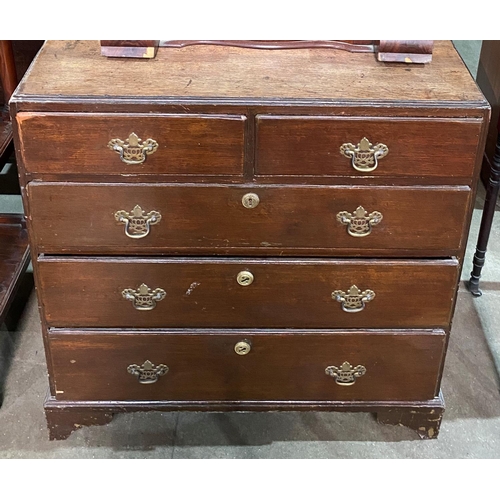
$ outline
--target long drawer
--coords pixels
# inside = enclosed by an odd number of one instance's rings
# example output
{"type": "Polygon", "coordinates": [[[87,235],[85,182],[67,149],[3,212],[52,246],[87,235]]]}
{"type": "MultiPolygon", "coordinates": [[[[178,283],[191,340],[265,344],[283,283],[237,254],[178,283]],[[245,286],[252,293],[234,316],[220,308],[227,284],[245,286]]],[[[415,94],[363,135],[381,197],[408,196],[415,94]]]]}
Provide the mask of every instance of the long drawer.
{"type": "Polygon", "coordinates": [[[359,187],[235,186],[151,184],[95,184],[30,182],[28,188],[33,239],[40,252],[60,254],[67,253],[165,254],[169,252],[211,254],[249,251],[270,255],[313,251],[317,254],[386,255],[446,256],[455,254],[460,245],[470,198],[470,189],[466,187],[359,187]]]}
{"type": "Polygon", "coordinates": [[[284,332],[200,331],[193,333],[158,332],[56,331],[49,333],[49,350],[56,396],[59,400],[110,400],[249,401],[343,401],[426,400],[435,398],[446,338],[443,330],[431,331],[320,332],[302,331],[290,334],[284,332]]]}
{"type": "Polygon", "coordinates": [[[424,328],[445,327],[449,323],[458,275],[458,261],[454,259],[417,261],[365,260],[226,259],[138,258],[62,258],[41,256],[38,260],[38,279],[45,316],[49,326],[70,327],[116,327],[147,328],[151,327],[298,328],[424,328]]]}
{"type": "Polygon", "coordinates": [[[196,115],[148,114],[20,113],[15,117],[18,123],[21,148],[20,152],[26,171],[35,173],[92,174],[132,174],[201,175],[214,176],[223,175],[242,176],[246,117],[239,115],[196,115]]]}
{"type": "Polygon", "coordinates": [[[332,176],[418,178],[442,178],[470,180],[473,173],[482,125],[481,119],[440,119],[406,118],[299,116],[258,115],[257,120],[257,153],[255,171],[258,176],[332,176]]]}

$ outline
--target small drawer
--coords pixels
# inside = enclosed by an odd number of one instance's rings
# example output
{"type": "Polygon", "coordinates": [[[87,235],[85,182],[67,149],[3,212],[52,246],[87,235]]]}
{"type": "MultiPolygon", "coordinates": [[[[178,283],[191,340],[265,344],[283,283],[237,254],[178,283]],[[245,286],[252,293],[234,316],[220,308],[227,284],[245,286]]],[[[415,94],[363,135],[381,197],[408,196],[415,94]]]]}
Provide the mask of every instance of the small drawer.
{"type": "Polygon", "coordinates": [[[240,259],[176,258],[62,258],[41,256],[38,260],[38,282],[47,323],[54,327],[191,328],[197,327],[220,328],[422,328],[445,327],[449,324],[458,276],[458,263],[455,259],[415,261],[401,260],[240,259]]]}
{"type": "Polygon", "coordinates": [[[91,184],[30,182],[28,188],[32,234],[38,252],[53,254],[162,254],[177,252],[185,254],[242,254],[281,255],[313,252],[317,255],[416,256],[442,256],[455,255],[460,247],[470,199],[470,189],[466,187],[396,187],[392,186],[366,187],[233,186],[152,184],[91,184]]]}
{"type": "Polygon", "coordinates": [[[256,176],[315,176],[417,178],[433,178],[470,181],[474,170],[482,123],[481,119],[444,119],[363,117],[351,118],[320,116],[312,117],[259,115],[257,121],[256,176]]]}
{"type": "Polygon", "coordinates": [[[144,174],[222,176],[242,176],[245,127],[246,116],[237,115],[106,114],[50,113],[46,114],[20,113],[15,117],[18,123],[21,147],[20,151],[25,170],[30,173],[77,174],[144,174]]]}
{"type": "Polygon", "coordinates": [[[94,400],[109,401],[276,401],[421,401],[435,398],[447,335],[441,330],[429,331],[365,331],[331,332],[297,331],[292,334],[281,331],[234,331],[160,332],[56,331],[49,333],[49,348],[56,399],[70,401],[94,400]]]}

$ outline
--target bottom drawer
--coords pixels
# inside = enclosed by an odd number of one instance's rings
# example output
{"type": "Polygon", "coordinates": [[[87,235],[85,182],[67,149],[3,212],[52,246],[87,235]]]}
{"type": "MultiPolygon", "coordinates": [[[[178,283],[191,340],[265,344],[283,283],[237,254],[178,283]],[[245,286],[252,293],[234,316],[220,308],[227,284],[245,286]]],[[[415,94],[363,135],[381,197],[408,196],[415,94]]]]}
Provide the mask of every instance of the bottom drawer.
{"type": "Polygon", "coordinates": [[[176,331],[141,332],[52,330],[49,335],[51,370],[57,399],[68,401],[90,400],[141,401],[349,401],[428,400],[436,395],[446,336],[444,331],[371,331],[327,332],[233,331],[197,330],[195,334],[176,331]]]}

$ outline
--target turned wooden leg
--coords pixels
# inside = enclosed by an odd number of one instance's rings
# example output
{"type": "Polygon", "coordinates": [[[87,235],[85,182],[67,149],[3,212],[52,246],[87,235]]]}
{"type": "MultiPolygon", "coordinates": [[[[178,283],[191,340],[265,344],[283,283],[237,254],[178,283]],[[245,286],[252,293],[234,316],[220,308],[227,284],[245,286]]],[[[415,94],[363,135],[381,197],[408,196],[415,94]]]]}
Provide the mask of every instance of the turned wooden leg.
{"type": "Polygon", "coordinates": [[[380,423],[392,425],[400,425],[405,426],[417,431],[421,439],[435,439],[438,435],[444,411],[444,408],[434,407],[436,408],[408,409],[401,408],[389,409],[377,413],[377,419],[380,423]]]}
{"type": "Polygon", "coordinates": [[[500,134],[499,134],[494,155],[491,166],[491,171],[487,189],[476,250],[473,260],[473,268],[470,279],[467,286],[470,292],[475,296],[481,296],[482,292],[479,288],[479,282],[482,269],[485,263],[485,257],[493,220],[497,198],[499,193],[500,183],[500,134]]]}
{"type": "Polygon", "coordinates": [[[84,426],[100,425],[104,425],[110,422],[113,417],[112,413],[97,410],[85,409],[71,409],[46,408],[45,412],[49,433],[50,440],[63,440],[69,437],[72,432],[84,426]]]}

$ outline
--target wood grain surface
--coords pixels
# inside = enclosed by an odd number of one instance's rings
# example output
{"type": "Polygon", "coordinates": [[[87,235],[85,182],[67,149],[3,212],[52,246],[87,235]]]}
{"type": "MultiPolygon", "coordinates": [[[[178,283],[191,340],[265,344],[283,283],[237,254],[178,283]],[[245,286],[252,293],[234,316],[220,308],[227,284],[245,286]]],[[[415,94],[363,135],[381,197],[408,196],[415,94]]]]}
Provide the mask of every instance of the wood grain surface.
{"type": "Polygon", "coordinates": [[[224,333],[215,331],[142,333],[126,331],[121,332],[91,331],[53,332],[48,336],[57,398],[64,401],[81,400],[125,401],[136,400],[160,401],[170,399],[187,401],[192,400],[243,401],[248,400],[301,401],[342,401],[422,400],[436,397],[438,375],[442,360],[446,336],[442,330],[433,331],[313,332],[298,332],[293,335],[278,331],[266,332],[231,331],[224,333]],[[168,366],[169,372],[153,384],[140,384],[135,376],[127,373],[127,367],[132,364],[142,365],[146,360],[168,366]],[[352,366],[363,365],[367,373],[350,386],[340,386],[324,370],[329,366],[339,366],[347,360],[352,366]],[[251,351],[244,356],[235,354],[234,345],[244,339],[251,344],[251,351]]]}
{"type": "Polygon", "coordinates": [[[393,119],[372,117],[354,118],[335,117],[269,116],[257,116],[256,151],[255,171],[257,175],[292,175],[301,176],[348,175],[378,177],[411,177],[415,178],[440,176],[459,177],[470,180],[472,176],[481,132],[482,121],[478,119],[459,120],[393,119]],[[351,159],[340,154],[340,147],[347,142],[357,146],[365,136],[373,145],[381,143],[389,147],[388,155],[378,160],[378,166],[374,171],[367,173],[356,171],[351,164],[351,159]]]}
{"type": "Polygon", "coordinates": [[[57,96],[58,100],[78,96],[133,96],[137,98],[170,96],[181,97],[191,96],[220,99],[277,98],[281,100],[307,99],[312,100],[392,101],[427,102],[450,101],[456,103],[471,101],[484,102],[483,97],[450,41],[435,41],[432,63],[426,65],[386,64],[377,62],[373,54],[353,54],[343,51],[324,49],[286,50],[274,51],[271,58],[269,52],[250,49],[210,46],[196,46],[179,49],[162,49],[153,60],[108,59],[101,56],[99,41],[89,41],[47,41],[40,56],[19,88],[17,96],[57,96]]]}
{"type": "Polygon", "coordinates": [[[245,117],[234,115],[158,115],[154,116],[141,114],[43,114],[21,113],[16,116],[20,131],[20,147],[25,169],[29,172],[46,173],[138,174],[170,174],[243,175],[243,160],[245,117]],[[144,141],[151,138],[158,143],[158,150],[147,157],[143,164],[129,165],[120,160],[120,155],[107,146],[112,139],[127,140],[132,132],[144,141]]]}
{"type": "Polygon", "coordinates": [[[276,185],[272,186],[182,185],[169,184],[49,183],[31,182],[28,186],[32,235],[39,252],[51,254],[144,254],[159,255],[173,252],[187,254],[227,254],[236,249],[249,254],[285,255],[289,252],[306,256],[312,249],[329,256],[340,252],[372,256],[392,254],[438,256],[456,255],[459,250],[470,198],[470,189],[466,187],[397,187],[393,186],[363,187],[330,186],[326,187],[276,185]],[[146,214],[153,210],[161,214],[160,222],[150,227],[150,234],[140,239],[132,239],[125,234],[125,225],[116,220],[115,212],[124,210],[130,213],[137,204],[146,214]],[[369,213],[379,211],[384,218],[365,237],[354,237],[348,234],[347,226],[338,221],[337,214],[346,211],[352,213],[361,205],[369,213]],[[248,192],[259,196],[258,206],[250,209],[243,207],[242,199],[248,192]]]}
{"type": "Polygon", "coordinates": [[[151,328],[160,327],[329,328],[415,328],[446,327],[449,322],[458,276],[458,263],[455,259],[414,261],[376,260],[212,259],[70,258],[40,257],[38,261],[39,279],[45,315],[49,326],[68,327],[126,327],[151,328]],[[347,291],[354,284],[362,291],[373,290],[377,296],[360,313],[344,312],[340,303],[332,298],[332,292],[339,290],[347,291]],[[124,289],[137,289],[143,283],[152,289],[162,288],[167,294],[151,311],[136,310],[132,302],[121,296],[124,289]],[[243,271],[251,272],[255,280],[249,287],[237,284],[237,275],[243,271]]]}

